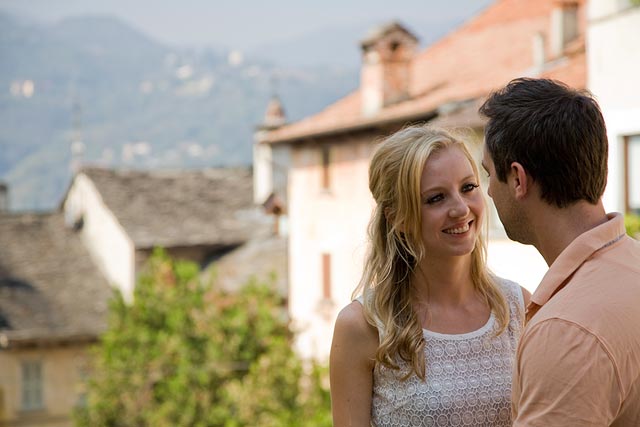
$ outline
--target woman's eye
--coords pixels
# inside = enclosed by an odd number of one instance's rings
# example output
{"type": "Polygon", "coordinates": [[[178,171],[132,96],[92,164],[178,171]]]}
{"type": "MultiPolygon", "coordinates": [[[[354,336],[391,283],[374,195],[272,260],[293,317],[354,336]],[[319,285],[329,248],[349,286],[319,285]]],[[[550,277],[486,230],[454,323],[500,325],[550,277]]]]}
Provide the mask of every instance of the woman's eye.
{"type": "Polygon", "coordinates": [[[480,186],[474,183],[468,183],[470,184],[466,184],[462,187],[462,191],[465,192],[469,192],[479,187],[480,186]]]}
{"type": "Polygon", "coordinates": [[[427,204],[432,204],[440,201],[443,200],[444,196],[441,194],[437,194],[437,195],[427,198],[426,201],[427,204]]]}

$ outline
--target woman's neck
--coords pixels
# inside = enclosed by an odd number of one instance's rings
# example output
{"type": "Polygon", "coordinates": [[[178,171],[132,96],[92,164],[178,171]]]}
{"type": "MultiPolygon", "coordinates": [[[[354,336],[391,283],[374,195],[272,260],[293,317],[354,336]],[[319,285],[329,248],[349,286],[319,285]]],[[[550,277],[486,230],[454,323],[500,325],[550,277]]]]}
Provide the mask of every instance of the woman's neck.
{"type": "Polygon", "coordinates": [[[475,298],[475,289],[471,275],[471,255],[456,257],[448,257],[444,259],[433,260],[424,260],[416,266],[412,279],[412,285],[416,293],[416,297],[419,303],[450,305],[465,305],[470,299],[475,298]]]}

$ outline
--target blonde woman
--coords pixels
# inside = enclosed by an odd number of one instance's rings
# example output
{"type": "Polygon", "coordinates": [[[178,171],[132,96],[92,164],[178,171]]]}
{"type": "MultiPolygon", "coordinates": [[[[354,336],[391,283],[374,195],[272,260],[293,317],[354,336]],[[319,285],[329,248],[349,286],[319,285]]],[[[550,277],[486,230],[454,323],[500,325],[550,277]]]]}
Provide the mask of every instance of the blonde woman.
{"type": "Polygon", "coordinates": [[[491,275],[486,268],[483,236],[485,205],[479,185],[478,169],[465,144],[445,131],[421,126],[402,130],[383,141],[374,155],[369,170],[369,186],[376,203],[369,227],[370,247],[361,281],[354,295],[362,295],[341,311],[336,322],[330,358],[332,409],[335,426],[511,426],[510,407],[511,369],[517,342],[522,328],[524,307],[531,295],[517,284],[491,275]]]}

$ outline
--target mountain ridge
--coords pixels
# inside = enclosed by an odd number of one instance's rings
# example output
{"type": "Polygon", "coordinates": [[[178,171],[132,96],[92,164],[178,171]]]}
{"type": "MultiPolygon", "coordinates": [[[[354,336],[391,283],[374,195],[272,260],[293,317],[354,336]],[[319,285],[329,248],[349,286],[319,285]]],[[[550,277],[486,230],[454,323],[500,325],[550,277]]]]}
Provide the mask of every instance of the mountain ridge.
{"type": "Polygon", "coordinates": [[[76,157],[88,163],[117,168],[195,168],[217,166],[249,165],[251,161],[253,129],[261,120],[270,96],[277,90],[291,121],[313,114],[357,88],[358,70],[341,67],[314,66],[293,68],[280,66],[263,59],[244,58],[229,62],[228,52],[211,49],[174,48],[157,43],[119,19],[102,16],[70,18],[50,26],[24,22],[0,12],[0,21],[4,24],[0,30],[0,87],[7,88],[0,92],[0,178],[9,184],[11,210],[49,210],[58,204],[71,177],[71,144],[75,141],[76,157]]]}

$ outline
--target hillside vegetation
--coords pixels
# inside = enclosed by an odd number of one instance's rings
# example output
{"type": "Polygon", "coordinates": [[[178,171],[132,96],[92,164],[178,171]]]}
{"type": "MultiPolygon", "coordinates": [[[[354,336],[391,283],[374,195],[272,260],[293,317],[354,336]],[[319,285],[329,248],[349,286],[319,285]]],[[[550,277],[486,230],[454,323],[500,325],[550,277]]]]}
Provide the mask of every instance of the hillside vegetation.
{"type": "Polygon", "coordinates": [[[220,49],[197,50],[165,46],[152,40],[117,19],[104,16],[91,16],[64,20],[53,26],[25,22],[9,15],[0,14],[0,179],[9,184],[11,210],[37,210],[53,208],[59,203],[71,177],[72,141],[82,141],[74,146],[75,157],[84,163],[127,168],[190,168],[251,164],[252,132],[261,121],[269,98],[276,92],[282,100],[289,120],[295,120],[316,112],[353,90],[357,85],[358,73],[356,69],[317,66],[301,68],[285,68],[220,49]]]}

